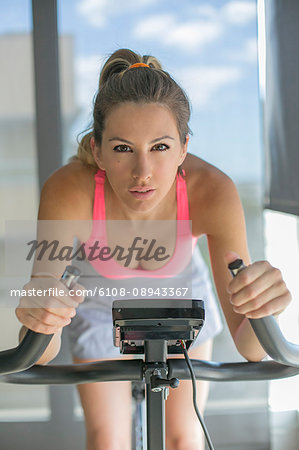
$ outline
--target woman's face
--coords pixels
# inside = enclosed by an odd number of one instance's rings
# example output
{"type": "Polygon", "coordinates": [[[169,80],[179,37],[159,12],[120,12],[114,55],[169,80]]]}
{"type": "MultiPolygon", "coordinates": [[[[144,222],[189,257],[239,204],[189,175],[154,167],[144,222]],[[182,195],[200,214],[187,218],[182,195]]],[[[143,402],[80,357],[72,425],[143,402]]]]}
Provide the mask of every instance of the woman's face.
{"type": "Polygon", "coordinates": [[[188,144],[182,145],[174,116],[166,107],[153,103],[147,104],[125,103],[113,109],[107,117],[103,134],[101,147],[94,149],[99,167],[106,171],[106,175],[113,192],[120,203],[119,206],[127,208],[132,212],[149,212],[163,201],[174,185],[178,167],[185,158],[188,144]]]}

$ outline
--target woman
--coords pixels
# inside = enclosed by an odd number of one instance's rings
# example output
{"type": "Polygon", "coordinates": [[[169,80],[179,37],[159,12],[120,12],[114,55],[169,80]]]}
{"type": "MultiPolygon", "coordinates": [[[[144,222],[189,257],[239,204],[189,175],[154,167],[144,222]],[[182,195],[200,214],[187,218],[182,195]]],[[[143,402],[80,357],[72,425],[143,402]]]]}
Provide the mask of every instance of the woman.
{"type": "MultiPolygon", "coordinates": [[[[248,318],[257,318],[280,313],[290,301],[290,295],[279,271],[263,260],[250,265],[243,212],[235,186],[225,174],[201,159],[187,153],[190,109],[186,95],[155,58],[136,54],[129,50],[124,49],[114,52],[106,62],[101,73],[98,93],[95,100],[93,130],[84,137],[79,146],[77,157],[50,177],[42,190],[38,220],[94,221],[113,223],[120,221],[132,225],[130,232],[117,233],[107,226],[107,235],[99,228],[96,234],[101,236],[100,244],[108,242],[111,249],[116,245],[127,249],[136,223],[141,224],[147,241],[155,236],[152,227],[143,227],[148,223],[177,223],[176,232],[169,233],[162,227],[161,238],[170,259],[166,263],[157,259],[148,262],[137,258],[136,251],[126,266],[125,260],[110,261],[109,271],[100,262],[85,262],[93,276],[100,274],[108,279],[122,279],[150,275],[154,278],[171,278],[167,271],[179,245],[179,224],[192,221],[190,236],[191,248],[200,236],[207,235],[214,279],[221,306],[233,339],[240,354],[250,361],[260,361],[265,355],[250,326],[248,318]],[[248,266],[232,280],[226,265],[239,256],[248,266]]],[[[30,307],[22,297],[15,314],[24,326],[38,332],[55,335],[39,363],[43,364],[52,359],[59,351],[61,328],[71,322],[70,331],[75,363],[84,362],[116,355],[109,351],[111,323],[103,305],[98,317],[84,306],[95,299],[86,299],[75,316],[77,308],[83,297],[56,297],[60,307],[30,307]],[[100,338],[96,338],[94,331],[96,322],[100,338]],[[93,335],[90,341],[85,337],[93,335]]],[[[78,387],[85,415],[88,450],[130,449],[130,384],[124,383],[87,384],[78,387]]],[[[202,433],[191,403],[191,382],[183,381],[178,389],[172,391],[166,403],[166,449],[203,449],[202,433]]],[[[209,359],[211,351],[211,339],[220,329],[217,313],[207,292],[208,317],[214,321],[209,333],[201,340],[196,341],[189,353],[192,358],[209,359]]],[[[90,243],[90,231],[79,229],[74,225],[67,238],[63,234],[63,243],[70,244],[76,235],[81,242],[90,243]]],[[[39,272],[46,270],[36,262],[28,288],[40,285],[39,272]]],[[[203,411],[207,392],[207,385],[198,381],[198,404],[203,411]]],[[[204,268],[197,254],[197,261],[192,270],[192,289],[204,268]]],[[[61,262],[51,272],[51,276],[60,277],[66,264],[61,262]]],[[[172,272],[173,279],[180,279],[179,268],[175,267],[172,272]]],[[[205,283],[201,280],[195,295],[201,296],[201,289],[205,283]]],[[[60,281],[50,278],[49,283],[61,286],[60,281]]],[[[182,274],[186,270],[182,263],[182,274]]]]}

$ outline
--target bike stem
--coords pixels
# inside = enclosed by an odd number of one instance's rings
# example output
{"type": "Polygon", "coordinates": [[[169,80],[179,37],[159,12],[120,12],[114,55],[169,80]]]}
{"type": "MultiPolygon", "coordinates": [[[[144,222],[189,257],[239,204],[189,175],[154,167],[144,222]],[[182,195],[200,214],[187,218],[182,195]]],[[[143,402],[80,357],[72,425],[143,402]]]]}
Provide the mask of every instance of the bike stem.
{"type": "Polygon", "coordinates": [[[167,355],[167,340],[153,340],[151,341],[145,341],[145,368],[144,372],[146,387],[147,422],[147,450],[165,450],[165,401],[167,398],[169,390],[168,387],[177,387],[179,383],[177,379],[168,380],[168,367],[166,363],[167,355]]]}

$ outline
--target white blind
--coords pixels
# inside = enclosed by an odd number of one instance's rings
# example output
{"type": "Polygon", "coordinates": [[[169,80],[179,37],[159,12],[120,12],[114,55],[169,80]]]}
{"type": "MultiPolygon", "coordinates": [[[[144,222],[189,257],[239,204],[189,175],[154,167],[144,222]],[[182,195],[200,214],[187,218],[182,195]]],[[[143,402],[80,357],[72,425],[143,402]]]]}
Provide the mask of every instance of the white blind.
{"type": "Polygon", "coordinates": [[[266,157],[265,158],[265,192],[264,203],[266,208],[283,212],[299,215],[299,49],[298,45],[299,39],[299,0],[265,0],[265,25],[266,47],[266,86],[264,104],[264,136],[266,157]]]}

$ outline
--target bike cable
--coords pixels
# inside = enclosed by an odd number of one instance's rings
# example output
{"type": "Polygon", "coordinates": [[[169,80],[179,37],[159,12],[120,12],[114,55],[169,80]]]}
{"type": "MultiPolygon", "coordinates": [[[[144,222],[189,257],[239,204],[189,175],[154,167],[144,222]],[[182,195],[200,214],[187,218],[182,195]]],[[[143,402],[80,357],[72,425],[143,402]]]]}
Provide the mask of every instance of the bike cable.
{"type": "Polygon", "coordinates": [[[210,450],[215,450],[210,437],[209,433],[205,424],[203,418],[200,413],[196,402],[196,380],[191,361],[187,352],[185,341],[181,340],[181,344],[185,358],[187,364],[189,369],[192,381],[193,391],[193,404],[195,411],[200,423],[204,433],[208,446],[210,450]]]}

